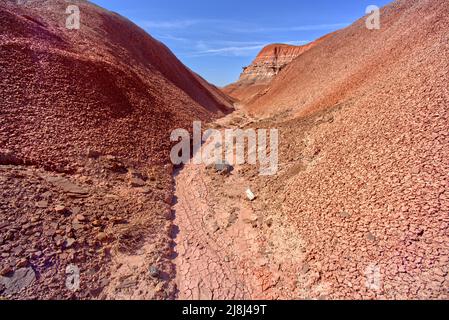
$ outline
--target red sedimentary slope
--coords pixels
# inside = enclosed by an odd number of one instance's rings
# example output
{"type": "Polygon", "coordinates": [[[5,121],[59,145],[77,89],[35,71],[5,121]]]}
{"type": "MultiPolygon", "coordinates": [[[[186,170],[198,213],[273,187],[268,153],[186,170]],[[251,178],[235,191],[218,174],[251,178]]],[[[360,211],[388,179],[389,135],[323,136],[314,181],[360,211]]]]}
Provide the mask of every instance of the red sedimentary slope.
{"type": "Polygon", "coordinates": [[[18,6],[16,1],[0,1],[0,97],[2,102],[0,113],[0,296],[9,299],[118,298],[165,299],[174,298],[172,251],[172,167],[169,161],[170,131],[177,128],[191,128],[193,120],[209,121],[230,111],[232,106],[225,95],[185,67],[167,48],[126,19],[84,1],[75,1],[81,10],[81,30],[69,30],[65,27],[67,2],[63,0],[54,1],[27,1],[18,6]],[[71,265],[78,267],[81,274],[80,290],[72,291],[67,285],[66,268],[71,265]]]}
{"type": "MultiPolygon", "coordinates": [[[[430,69],[429,63],[419,60],[424,53],[432,57],[435,50],[444,57],[447,37],[442,34],[447,16],[446,5],[443,0],[424,4],[418,1],[397,1],[383,9],[381,20],[381,30],[368,30],[365,26],[365,19],[361,19],[352,26],[329,35],[295,61],[270,84],[269,91],[247,104],[250,111],[267,114],[290,109],[304,113],[308,110],[313,110],[334,105],[340,101],[348,98],[362,88],[371,88],[377,83],[386,82],[398,85],[394,82],[408,70],[416,67],[413,63],[418,64],[419,69],[430,69]],[[427,19],[417,19],[421,14],[427,19]]],[[[448,59],[430,58],[444,63],[448,59]]]]}
{"type": "Polygon", "coordinates": [[[279,212],[289,217],[291,225],[297,227],[297,236],[304,240],[306,256],[301,277],[308,281],[296,283],[304,297],[359,298],[429,298],[448,299],[449,223],[449,91],[448,87],[449,73],[449,2],[445,0],[426,1],[409,0],[395,2],[381,10],[381,30],[368,30],[363,19],[329,37],[296,59],[272,81],[265,94],[250,102],[247,108],[254,115],[265,117],[281,129],[281,172],[260,191],[260,197],[278,203],[266,212],[279,212]],[[292,116],[288,122],[276,122],[280,114],[292,116]]]}
{"type": "Polygon", "coordinates": [[[282,44],[272,44],[263,48],[251,65],[245,68],[240,78],[240,81],[268,82],[284,68],[288,64],[297,57],[311,48],[314,44],[310,44],[305,46],[297,46],[282,44]]]}
{"type": "Polygon", "coordinates": [[[20,157],[29,162],[65,170],[71,159],[77,158],[90,147],[106,154],[115,154],[141,161],[151,161],[160,162],[166,160],[171,129],[179,127],[190,128],[192,119],[209,120],[230,111],[229,101],[217,90],[189,70],[162,44],[124,18],[83,1],[79,3],[81,14],[81,30],[69,30],[65,28],[67,2],[63,1],[32,2],[18,6],[11,1],[1,3],[0,12],[2,22],[0,43],[1,49],[0,62],[2,66],[0,92],[2,100],[0,146],[14,151],[20,157]]]}
{"type": "Polygon", "coordinates": [[[243,104],[247,103],[265,89],[267,88],[269,83],[291,62],[299,56],[312,48],[324,39],[324,37],[303,46],[296,46],[284,44],[270,44],[262,49],[250,66],[245,67],[238,81],[225,87],[223,91],[243,104]]]}

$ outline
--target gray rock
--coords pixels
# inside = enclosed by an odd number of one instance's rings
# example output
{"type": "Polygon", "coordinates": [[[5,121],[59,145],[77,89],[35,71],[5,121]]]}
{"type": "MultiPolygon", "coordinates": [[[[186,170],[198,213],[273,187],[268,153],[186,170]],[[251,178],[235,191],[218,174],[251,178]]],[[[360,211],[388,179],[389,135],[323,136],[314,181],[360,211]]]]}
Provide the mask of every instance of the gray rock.
{"type": "Polygon", "coordinates": [[[23,289],[31,285],[36,279],[36,275],[33,269],[30,267],[28,268],[23,268],[19,269],[13,273],[10,277],[0,277],[0,285],[5,287],[3,294],[8,295],[14,294],[19,292],[23,289]]]}
{"type": "Polygon", "coordinates": [[[149,267],[149,272],[150,276],[154,278],[158,278],[160,274],[160,270],[155,266],[154,267],[153,265],[149,267]]]}

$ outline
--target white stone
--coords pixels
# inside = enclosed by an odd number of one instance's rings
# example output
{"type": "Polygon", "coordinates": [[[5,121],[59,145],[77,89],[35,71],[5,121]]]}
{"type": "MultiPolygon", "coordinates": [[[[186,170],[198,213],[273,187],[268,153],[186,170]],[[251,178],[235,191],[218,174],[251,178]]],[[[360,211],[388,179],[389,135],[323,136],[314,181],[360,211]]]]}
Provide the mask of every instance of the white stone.
{"type": "Polygon", "coordinates": [[[246,194],[249,200],[252,201],[256,199],[256,197],[252,191],[250,190],[252,189],[247,189],[246,192],[246,194]]]}

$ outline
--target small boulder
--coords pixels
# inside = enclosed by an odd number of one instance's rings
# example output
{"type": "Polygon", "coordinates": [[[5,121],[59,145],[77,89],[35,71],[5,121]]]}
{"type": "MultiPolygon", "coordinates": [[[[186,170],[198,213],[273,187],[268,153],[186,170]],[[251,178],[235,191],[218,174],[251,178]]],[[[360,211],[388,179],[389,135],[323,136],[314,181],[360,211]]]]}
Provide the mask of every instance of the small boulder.
{"type": "Polygon", "coordinates": [[[28,262],[29,263],[27,259],[23,258],[25,259],[21,259],[17,262],[16,267],[18,268],[22,268],[28,266],[28,262]]]}
{"type": "Polygon", "coordinates": [[[0,276],[6,276],[12,273],[13,271],[13,269],[9,266],[7,266],[3,268],[0,271],[0,276]]]}
{"type": "Polygon", "coordinates": [[[58,205],[54,207],[54,211],[58,214],[65,214],[69,213],[69,209],[66,207],[62,205],[58,205]]]}
{"type": "Polygon", "coordinates": [[[101,242],[107,242],[109,237],[108,236],[106,233],[102,232],[101,232],[97,234],[96,239],[101,242]]]}
{"type": "Polygon", "coordinates": [[[104,162],[104,167],[109,170],[116,173],[123,173],[123,174],[128,172],[128,170],[124,163],[116,157],[114,156],[109,155],[105,157],[104,162]]]}
{"type": "Polygon", "coordinates": [[[149,268],[149,275],[153,278],[159,278],[160,274],[160,271],[156,266],[152,265],[149,268]]]}
{"type": "Polygon", "coordinates": [[[89,193],[86,189],[79,186],[75,184],[69,180],[65,178],[57,176],[50,176],[52,177],[47,177],[46,180],[62,190],[70,196],[77,198],[81,198],[86,197],[90,194],[89,193]]]}
{"type": "Polygon", "coordinates": [[[207,169],[211,170],[215,173],[226,176],[230,175],[234,169],[234,167],[229,164],[225,162],[219,162],[217,163],[212,164],[208,166],[207,165],[207,169]]]}
{"type": "Polygon", "coordinates": [[[44,200],[38,202],[36,202],[35,206],[40,209],[44,209],[48,207],[48,201],[44,200]]]}
{"type": "Polygon", "coordinates": [[[371,233],[372,232],[368,232],[366,235],[367,240],[371,242],[375,242],[377,240],[376,236],[371,233]]]}
{"type": "Polygon", "coordinates": [[[76,242],[77,241],[73,238],[69,238],[65,240],[64,244],[64,248],[67,249],[71,248],[76,242]]]}

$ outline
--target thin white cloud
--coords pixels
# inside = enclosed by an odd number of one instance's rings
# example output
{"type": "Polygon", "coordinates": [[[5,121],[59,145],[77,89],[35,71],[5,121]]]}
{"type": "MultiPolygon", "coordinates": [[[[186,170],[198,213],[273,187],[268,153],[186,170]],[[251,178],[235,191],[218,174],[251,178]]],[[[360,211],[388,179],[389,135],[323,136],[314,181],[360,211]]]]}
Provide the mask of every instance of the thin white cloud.
{"type": "Polygon", "coordinates": [[[315,31],[335,29],[347,27],[351,24],[349,23],[320,24],[310,25],[289,26],[283,27],[269,27],[259,26],[239,21],[213,19],[187,19],[183,20],[173,20],[163,21],[147,20],[138,22],[138,24],[145,28],[158,29],[184,29],[200,25],[207,25],[207,28],[212,29],[216,29],[229,32],[244,33],[276,32],[301,31],[315,31]]]}
{"type": "Polygon", "coordinates": [[[350,23],[337,23],[335,24],[327,24],[305,25],[300,26],[278,27],[241,27],[243,28],[238,27],[234,27],[230,30],[237,33],[250,33],[273,32],[278,32],[301,31],[315,31],[326,30],[337,29],[346,27],[350,25],[350,23]]]}
{"type": "MultiPolygon", "coordinates": [[[[233,41],[232,38],[260,38],[259,33],[263,33],[270,34],[272,39],[282,38],[274,35],[290,32],[333,30],[342,28],[348,26],[350,23],[321,24],[288,26],[285,27],[271,26],[266,27],[240,21],[205,19],[186,19],[184,20],[158,21],[149,20],[138,22],[141,26],[151,33],[155,31],[155,37],[165,41],[177,42],[184,52],[184,56],[191,57],[218,56],[229,56],[246,57],[253,56],[265,46],[270,43],[277,42],[281,40],[257,41],[233,41]],[[218,40],[226,37],[231,40],[218,40]],[[197,38],[198,36],[203,38],[201,40],[197,38]]],[[[303,45],[311,41],[296,41],[281,41],[282,43],[294,45],[303,45]]]]}
{"type": "MultiPolygon", "coordinates": [[[[259,51],[271,42],[232,42],[239,45],[214,48],[210,48],[202,41],[196,45],[197,51],[188,54],[189,57],[218,56],[239,56],[241,57],[252,56],[259,51]]],[[[293,45],[303,45],[308,43],[311,41],[286,41],[282,43],[293,45]]]]}
{"type": "Polygon", "coordinates": [[[245,55],[249,52],[252,52],[256,50],[260,50],[265,45],[255,45],[253,46],[246,46],[236,47],[238,46],[231,47],[227,47],[212,49],[205,50],[203,51],[199,51],[192,54],[194,56],[215,55],[229,55],[240,56],[245,55]]]}
{"type": "Polygon", "coordinates": [[[167,40],[182,42],[191,42],[191,40],[187,38],[174,36],[173,35],[165,34],[155,34],[154,37],[158,39],[167,40]]]}
{"type": "Polygon", "coordinates": [[[184,19],[182,20],[170,20],[162,21],[152,20],[136,21],[139,25],[145,28],[160,29],[184,29],[200,25],[205,25],[209,28],[221,29],[225,30],[227,25],[240,25],[240,22],[236,21],[216,19],[184,19]]]}
{"type": "Polygon", "coordinates": [[[140,25],[145,28],[156,29],[183,29],[197,24],[200,22],[197,20],[184,20],[162,21],[155,21],[145,20],[147,21],[143,21],[139,22],[140,25]]]}
{"type": "Polygon", "coordinates": [[[282,31],[286,30],[299,31],[313,31],[326,30],[333,29],[344,28],[350,25],[350,23],[339,23],[335,24],[327,24],[311,25],[297,26],[290,28],[284,28],[280,30],[282,31]]]}

